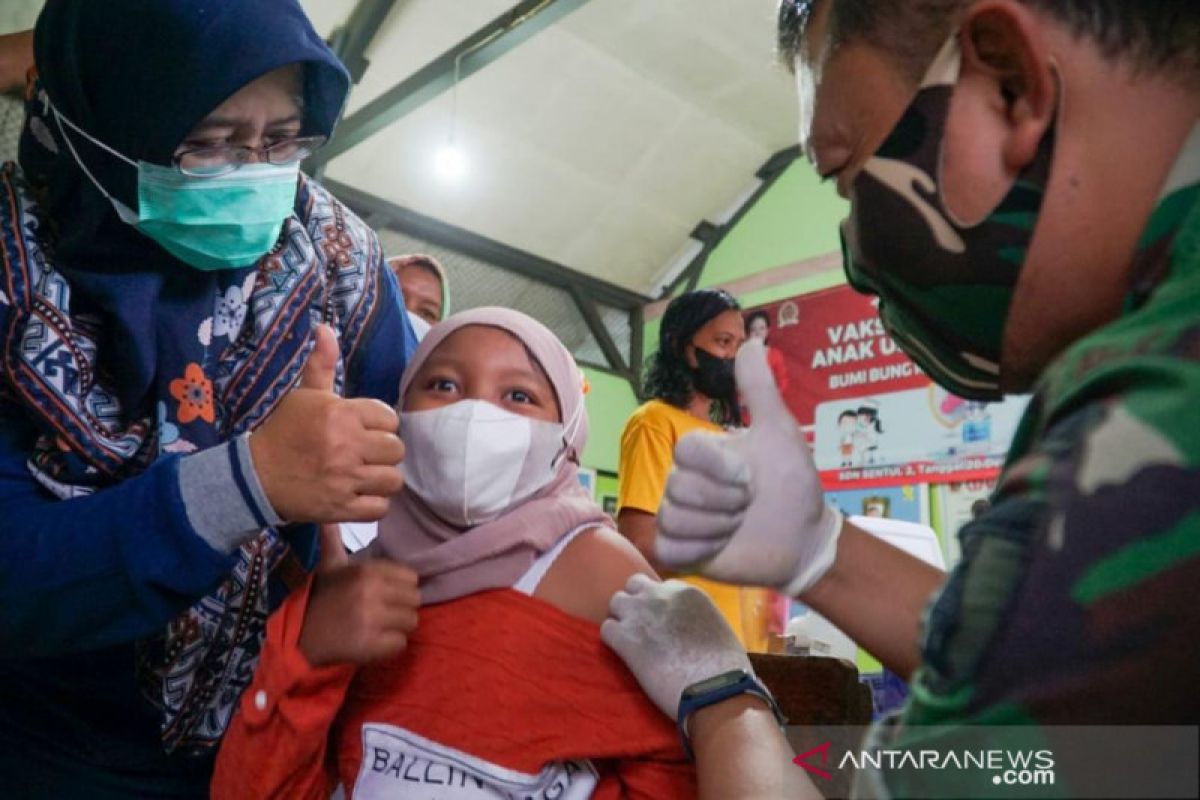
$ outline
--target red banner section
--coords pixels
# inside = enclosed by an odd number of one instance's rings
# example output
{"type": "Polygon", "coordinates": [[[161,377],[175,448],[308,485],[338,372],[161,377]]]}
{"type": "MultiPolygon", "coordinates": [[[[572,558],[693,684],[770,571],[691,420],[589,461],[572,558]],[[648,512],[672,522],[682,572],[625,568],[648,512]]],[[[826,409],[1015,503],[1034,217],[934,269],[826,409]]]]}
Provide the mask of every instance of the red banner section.
{"type": "Polygon", "coordinates": [[[896,465],[859,468],[820,470],[822,484],[829,490],[881,488],[918,483],[930,484],[993,481],[998,475],[1004,461],[1003,457],[969,458],[960,463],[942,463],[931,461],[919,461],[896,465]]]}
{"type": "Polygon", "coordinates": [[[919,483],[942,483],[988,480],[997,476],[1025,403],[1021,399],[990,405],[964,401],[937,388],[887,335],[877,315],[876,302],[845,285],[744,311],[750,335],[765,336],[771,368],[784,399],[811,443],[826,489],[869,488],[919,483]]]}
{"type": "Polygon", "coordinates": [[[813,425],[816,407],[823,402],[927,386],[930,381],[886,334],[877,314],[874,299],[857,293],[846,285],[747,310],[745,316],[754,331],[760,330],[762,323],[752,319],[765,315],[768,323],[767,342],[772,368],[787,404],[798,421],[805,427],[813,425]]]}

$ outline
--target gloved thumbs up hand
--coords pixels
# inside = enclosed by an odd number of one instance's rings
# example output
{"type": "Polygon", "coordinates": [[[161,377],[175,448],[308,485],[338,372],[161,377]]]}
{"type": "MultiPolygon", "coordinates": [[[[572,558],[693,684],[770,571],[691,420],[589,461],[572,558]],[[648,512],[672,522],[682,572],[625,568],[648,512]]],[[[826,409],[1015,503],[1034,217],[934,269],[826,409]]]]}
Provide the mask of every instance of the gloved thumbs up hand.
{"type": "Polygon", "coordinates": [[[842,516],[826,505],[815,465],[800,429],[777,391],[761,341],[750,340],[740,350],[735,365],[738,389],[754,423],[751,428],[731,434],[693,433],[682,438],[676,446],[674,465],[658,516],[657,556],[664,565],[730,583],[772,587],[794,597],[812,587],[833,565],[842,516]]]}

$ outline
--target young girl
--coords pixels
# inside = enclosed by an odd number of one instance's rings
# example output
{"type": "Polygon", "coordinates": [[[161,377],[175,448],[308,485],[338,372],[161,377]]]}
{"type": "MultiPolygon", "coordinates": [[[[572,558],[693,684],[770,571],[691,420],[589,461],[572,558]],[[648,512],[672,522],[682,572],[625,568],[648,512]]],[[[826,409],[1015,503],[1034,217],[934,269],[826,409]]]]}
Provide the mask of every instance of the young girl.
{"type": "Polygon", "coordinates": [[[515,311],[492,308],[464,312],[434,327],[421,345],[401,385],[401,435],[406,444],[406,490],[395,497],[370,554],[404,562],[421,575],[421,620],[402,653],[358,669],[347,664],[313,668],[300,640],[322,594],[300,591],[270,621],[260,667],[223,744],[213,785],[213,797],[326,798],[339,781],[354,798],[683,798],[695,796],[694,776],[670,721],[643,695],[633,677],[600,640],[599,624],[607,615],[609,598],[636,572],[651,573],[648,566],[577,483],[578,457],[587,438],[583,378],[569,353],[546,327],[515,311]]]}

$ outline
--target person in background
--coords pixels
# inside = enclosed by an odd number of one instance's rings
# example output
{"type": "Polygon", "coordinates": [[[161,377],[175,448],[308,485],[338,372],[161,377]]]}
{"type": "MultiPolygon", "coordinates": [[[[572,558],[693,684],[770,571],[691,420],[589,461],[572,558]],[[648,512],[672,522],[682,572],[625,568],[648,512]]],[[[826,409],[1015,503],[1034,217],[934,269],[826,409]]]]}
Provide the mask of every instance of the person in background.
{"type": "MultiPolygon", "coordinates": [[[[410,564],[421,577],[422,618],[386,635],[408,641],[402,656],[373,661],[381,643],[346,635],[340,607],[325,597],[297,591],[271,620],[263,658],[221,750],[213,785],[213,800],[279,798],[325,800],[338,782],[354,797],[620,797],[650,799],[695,797],[695,778],[672,723],[650,702],[621,662],[600,640],[598,624],[606,617],[610,598],[633,575],[652,570],[578,483],[578,459],[588,438],[583,376],[569,352],[546,326],[510,309],[482,308],[461,313],[434,327],[419,348],[401,387],[401,434],[406,444],[408,484],[383,521],[369,557],[410,564]]],[[[343,560],[333,531],[332,561],[343,560]]]]}
{"type": "Polygon", "coordinates": [[[423,337],[430,327],[445,318],[449,311],[449,288],[445,270],[438,260],[429,255],[415,254],[388,258],[387,262],[399,281],[402,289],[406,308],[412,318],[419,337],[423,337]]]}
{"type": "MultiPolygon", "coordinates": [[[[992,402],[1006,393],[1034,393],[987,510],[961,529],[962,559],[947,578],[846,522],[825,503],[812,458],[773,386],[761,348],[748,346],[738,355],[737,381],[757,424],[743,437],[697,434],[682,440],[659,521],[658,557],[671,567],[696,566],[712,578],[779,586],[832,621],[912,685],[905,710],[872,732],[872,745],[896,751],[952,748],[978,726],[1025,726],[1018,746],[1044,740],[1052,726],[1196,726],[1200,721],[1195,641],[1200,640],[1200,446],[1194,408],[1200,393],[1200,4],[1141,0],[784,1],[779,19],[783,51],[798,75],[804,151],[850,202],[845,265],[850,283],[879,296],[882,318],[892,337],[944,388],[965,399],[992,402]]],[[[678,709],[681,695],[738,656],[715,613],[705,613],[680,587],[632,585],[615,599],[605,634],[664,709],[678,709]]],[[[708,785],[714,796],[739,797],[781,755],[771,713],[745,694],[692,730],[695,746],[726,763],[729,793],[708,785]],[[742,740],[757,735],[753,754],[742,740]]],[[[1113,755],[1057,770],[1055,794],[1097,797],[1130,777],[1127,762],[1113,755]]],[[[874,769],[859,774],[874,796],[942,796],[954,772],[874,769]]],[[[1153,748],[1140,759],[1136,782],[1188,771],[1153,748]]],[[[987,781],[954,796],[978,796],[994,787],[987,781]]]]}
{"type": "MultiPolygon", "coordinates": [[[[783,635],[790,617],[791,605],[790,598],[772,591],[757,592],[753,598],[743,595],[743,625],[747,624],[747,619],[758,620],[765,616],[765,622],[755,622],[756,629],[764,623],[769,635],[783,635]]],[[[769,340],[771,326],[769,313],[761,308],[746,316],[746,340],[754,339],[762,341],[766,349],[771,370],[780,393],[785,394],[790,383],[786,361],[782,351],[769,345],[769,340]]],[[[740,406],[739,410],[744,424],[748,426],[754,424],[745,406],[740,406]]],[[[761,640],[756,638],[755,645],[761,644],[761,640]]]]}
{"type": "MultiPolygon", "coordinates": [[[[621,439],[618,474],[618,528],[656,569],[662,569],[655,556],[656,516],[664,494],[676,443],[687,433],[698,430],[716,432],[741,425],[732,361],[746,336],[738,302],[724,290],[699,290],[676,297],[668,306],[661,322],[658,351],[650,358],[643,388],[650,400],[637,409],[625,424],[621,439]]],[[[688,578],[711,596],[743,642],[747,639],[743,630],[743,597],[741,588],[699,578],[688,578]]],[[[745,604],[750,616],[765,614],[765,601],[758,590],[746,590],[745,604]]]]}
{"type": "Polygon", "coordinates": [[[20,132],[24,119],[24,101],[23,92],[26,82],[26,76],[33,63],[33,30],[0,35],[0,163],[16,159],[20,132]]]}
{"type": "MultiPolygon", "coordinates": [[[[401,374],[415,343],[377,239],[362,221],[299,170],[299,162],[329,136],[350,88],[349,77],[294,0],[199,2],[191,0],[47,0],[35,28],[36,77],[30,87],[19,163],[0,170],[0,328],[5,331],[0,382],[0,792],[20,798],[206,797],[217,745],[258,658],[267,614],[317,559],[315,523],[381,518],[402,482],[395,402],[401,374]]],[[[349,614],[346,628],[383,626],[412,612],[389,588],[416,580],[397,565],[348,572],[329,592],[374,598],[375,623],[349,614]]]]}
{"type": "Polygon", "coordinates": [[[23,90],[25,85],[27,73],[34,62],[33,51],[34,31],[29,30],[0,35],[0,91],[5,93],[23,90]]]}
{"type": "Polygon", "coordinates": [[[973,502],[970,509],[971,519],[976,520],[985,515],[991,509],[991,502],[986,498],[980,498],[973,502]]]}
{"type": "Polygon", "coordinates": [[[762,341],[767,350],[768,362],[780,393],[786,396],[790,382],[785,357],[779,349],[770,347],[769,338],[771,325],[769,312],[760,309],[750,313],[746,318],[746,339],[754,338],[762,341]]]}
{"type": "MultiPolygon", "coordinates": [[[[449,291],[448,282],[442,265],[431,256],[420,255],[390,257],[387,262],[401,285],[408,318],[418,342],[423,339],[433,325],[445,317],[449,308],[449,291]]],[[[343,545],[351,552],[357,552],[369,544],[377,534],[377,526],[372,522],[346,522],[341,525],[343,545]]]]}

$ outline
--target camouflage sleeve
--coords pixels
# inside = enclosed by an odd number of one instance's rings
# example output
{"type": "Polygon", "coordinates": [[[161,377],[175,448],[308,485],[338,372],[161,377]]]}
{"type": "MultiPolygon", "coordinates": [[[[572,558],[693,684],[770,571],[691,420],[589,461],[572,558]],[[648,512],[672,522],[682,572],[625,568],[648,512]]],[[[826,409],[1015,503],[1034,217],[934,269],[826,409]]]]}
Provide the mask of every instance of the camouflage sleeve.
{"type": "MultiPolygon", "coordinates": [[[[1190,406],[1200,395],[1200,364],[1174,359],[1136,361],[1110,371],[1079,393],[1067,413],[1046,414],[1044,397],[1035,398],[1027,415],[1028,443],[1005,471],[989,512],[961,530],[963,558],[926,612],[922,666],[913,678],[909,703],[900,718],[876,725],[865,747],[872,750],[947,748],[988,741],[1002,731],[1012,731],[1007,747],[1037,750],[1055,725],[1195,725],[1200,716],[1200,694],[1195,691],[1195,649],[1200,637],[1200,606],[1193,602],[1200,583],[1200,420],[1190,406]]],[[[969,772],[872,769],[864,766],[856,783],[856,796],[955,796],[955,780],[979,780],[969,772]]],[[[1058,790],[1097,776],[1072,772],[1060,761],[1058,790]]]]}
{"type": "MultiPolygon", "coordinates": [[[[1200,607],[1191,602],[1200,579],[1200,424],[1191,405],[1200,395],[1200,364],[1176,358],[1133,360],[1094,379],[1070,409],[1032,431],[1031,445],[1005,472],[990,512],[961,531],[964,558],[927,614],[923,666],[908,717],[915,724],[967,719],[1052,724],[1193,724],[1200,716],[1200,696],[1194,688],[1195,643],[1200,640],[1200,607]]],[[[1030,419],[1040,419],[1041,400],[1034,400],[1030,419]]]]}

